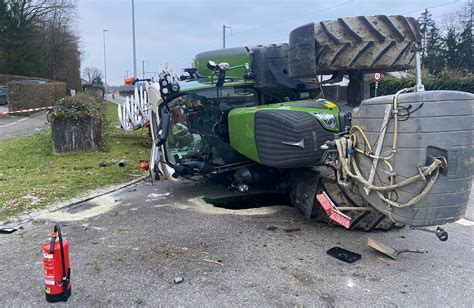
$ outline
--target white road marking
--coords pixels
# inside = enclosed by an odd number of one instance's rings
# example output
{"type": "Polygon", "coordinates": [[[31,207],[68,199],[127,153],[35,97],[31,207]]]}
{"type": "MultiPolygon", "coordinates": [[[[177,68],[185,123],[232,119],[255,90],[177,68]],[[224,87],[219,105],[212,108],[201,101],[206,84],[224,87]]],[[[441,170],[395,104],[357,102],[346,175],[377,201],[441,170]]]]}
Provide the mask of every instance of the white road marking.
{"type": "Polygon", "coordinates": [[[22,118],[18,120],[8,124],[2,125],[1,124],[0,128],[3,128],[15,125],[19,123],[29,119],[28,117],[23,117],[25,118],[22,118]]]}
{"type": "Polygon", "coordinates": [[[14,123],[10,123],[5,125],[0,126],[0,128],[3,128],[11,126],[17,124],[16,122],[12,122],[14,123]]]}

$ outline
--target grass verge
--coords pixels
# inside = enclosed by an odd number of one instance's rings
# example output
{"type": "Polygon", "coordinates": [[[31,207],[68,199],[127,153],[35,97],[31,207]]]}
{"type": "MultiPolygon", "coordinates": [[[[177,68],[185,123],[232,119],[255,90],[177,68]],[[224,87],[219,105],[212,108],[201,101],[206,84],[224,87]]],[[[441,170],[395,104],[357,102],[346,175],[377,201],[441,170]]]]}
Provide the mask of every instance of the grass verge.
{"type": "Polygon", "coordinates": [[[79,196],[88,192],[102,187],[127,181],[143,174],[137,167],[140,160],[149,158],[149,149],[143,145],[147,137],[147,131],[142,129],[129,133],[123,132],[119,127],[116,104],[107,103],[107,132],[104,152],[79,153],[58,155],[52,154],[52,143],[50,130],[29,136],[14,138],[0,141],[0,221],[19,214],[57,202],[79,196]],[[123,158],[127,163],[124,168],[118,167],[118,163],[123,158]],[[99,167],[101,160],[111,165],[106,167],[99,167]]]}

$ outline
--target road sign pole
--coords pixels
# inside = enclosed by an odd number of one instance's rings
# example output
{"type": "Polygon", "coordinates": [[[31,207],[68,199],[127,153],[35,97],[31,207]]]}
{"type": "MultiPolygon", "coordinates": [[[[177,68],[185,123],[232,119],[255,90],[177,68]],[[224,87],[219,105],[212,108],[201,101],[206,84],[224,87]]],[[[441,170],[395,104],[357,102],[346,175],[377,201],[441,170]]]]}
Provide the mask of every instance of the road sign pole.
{"type": "Polygon", "coordinates": [[[133,67],[134,73],[133,77],[136,78],[137,78],[136,56],[136,47],[135,28],[135,11],[134,0],[132,0],[132,27],[133,45],[133,67]]]}
{"type": "Polygon", "coordinates": [[[378,84],[382,79],[382,74],[380,73],[374,73],[373,76],[373,81],[375,82],[375,86],[374,97],[377,97],[378,84]]]}

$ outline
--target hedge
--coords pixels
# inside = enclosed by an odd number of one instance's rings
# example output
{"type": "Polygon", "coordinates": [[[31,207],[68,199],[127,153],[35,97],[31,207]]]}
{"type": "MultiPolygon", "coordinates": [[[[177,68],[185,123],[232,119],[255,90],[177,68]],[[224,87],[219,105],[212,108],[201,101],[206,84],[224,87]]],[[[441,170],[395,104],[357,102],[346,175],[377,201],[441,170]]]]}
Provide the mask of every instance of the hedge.
{"type": "Polygon", "coordinates": [[[0,74],[0,84],[6,84],[11,81],[31,80],[40,80],[48,82],[49,80],[47,79],[34,77],[24,76],[14,75],[4,74],[0,74]]]}
{"type": "MultiPolygon", "coordinates": [[[[424,85],[426,90],[455,90],[474,93],[474,76],[458,77],[444,76],[442,77],[426,77],[422,79],[424,85]]],[[[377,96],[393,94],[399,90],[408,87],[413,87],[415,84],[415,77],[410,77],[398,78],[385,75],[383,80],[378,83],[377,96]]],[[[375,84],[373,81],[370,85],[371,91],[372,97],[374,93],[375,84]]]]}
{"type": "Polygon", "coordinates": [[[57,100],[66,96],[66,84],[63,82],[50,82],[41,84],[27,83],[23,83],[15,81],[7,82],[7,87],[8,95],[7,99],[8,103],[9,111],[15,111],[24,109],[53,106],[57,100]]]}

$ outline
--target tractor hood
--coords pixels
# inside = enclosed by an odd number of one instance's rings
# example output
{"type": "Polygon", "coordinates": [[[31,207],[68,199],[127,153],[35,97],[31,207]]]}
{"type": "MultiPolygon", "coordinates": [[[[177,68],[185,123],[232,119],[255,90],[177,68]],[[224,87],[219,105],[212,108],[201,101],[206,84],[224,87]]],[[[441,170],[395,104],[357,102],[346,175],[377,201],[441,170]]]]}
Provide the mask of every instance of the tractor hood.
{"type": "Polygon", "coordinates": [[[316,89],[318,86],[316,80],[304,81],[289,78],[288,69],[288,44],[273,44],[265,45],[249,46],[209,51],[203,52],[196,55],[193,64],[201,76],[211,78],[213,71],[208,68],[207,63],[210,61],[217,63],[227,62],[231,68],[226,72],[226,79],[234,81],[242,80],[253,81],[256,88],[269,89],[281,89],[283,88],[305,90],[316,89]]]}

